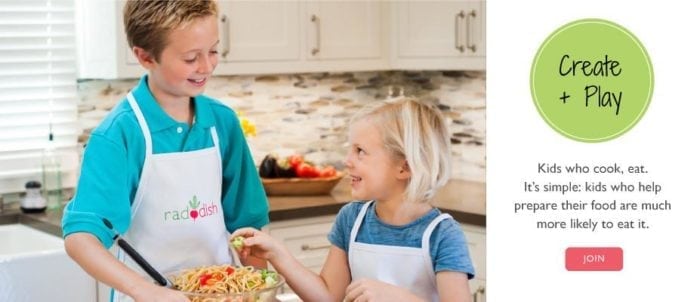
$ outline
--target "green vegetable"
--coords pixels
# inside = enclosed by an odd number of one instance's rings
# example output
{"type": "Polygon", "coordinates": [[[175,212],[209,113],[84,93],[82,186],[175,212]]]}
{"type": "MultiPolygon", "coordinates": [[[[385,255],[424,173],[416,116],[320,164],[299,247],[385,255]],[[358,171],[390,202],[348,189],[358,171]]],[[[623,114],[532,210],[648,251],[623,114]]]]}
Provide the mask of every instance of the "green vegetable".
{"type": "Polygon", "coordinates": [[[235,250],[240,251],[243,247],[244,243],[243,242],[244,238],[241,236],[237,236],[232,240],[230,244],[235,250]]]}
{"type": "Polygon", "coordinates": [[[261,276],[265,282],[266,287],[268,287],[272,286],[277,283],[277,274],[276,272],[268,271],[267,269],[263,269],[259,272],[261,272],[261,276]]]}
{"type": "Polygon", "coordinates": [[[265,280],[265,285],[266,287],[270,287],[275,285],[277,281],[270,275],[271,276],[267,276],[264,280],[265,280]]]}

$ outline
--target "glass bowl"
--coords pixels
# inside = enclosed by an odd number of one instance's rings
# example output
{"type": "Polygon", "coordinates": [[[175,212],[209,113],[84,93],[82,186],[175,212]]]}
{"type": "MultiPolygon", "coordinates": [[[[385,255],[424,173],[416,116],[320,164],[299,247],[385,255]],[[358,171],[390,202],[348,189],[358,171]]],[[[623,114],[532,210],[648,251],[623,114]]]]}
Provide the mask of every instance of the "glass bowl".
{"type": "MultiPolygon", "coordinates": [[[[274,285],[261,289],[237,293],[198,293],[183,291],[181,291],[190,301],[195,302],[277,302],[276,296],[279,294],[285,283],[285,278],[281,275],[277,273],[277,281],[274,285]]],[[[174,285],[176,276],[178,276],[188,270],[184,269],[164,274],[174,285]]],[[[235,269],[239,269],[237,266],[235,269]]]]}

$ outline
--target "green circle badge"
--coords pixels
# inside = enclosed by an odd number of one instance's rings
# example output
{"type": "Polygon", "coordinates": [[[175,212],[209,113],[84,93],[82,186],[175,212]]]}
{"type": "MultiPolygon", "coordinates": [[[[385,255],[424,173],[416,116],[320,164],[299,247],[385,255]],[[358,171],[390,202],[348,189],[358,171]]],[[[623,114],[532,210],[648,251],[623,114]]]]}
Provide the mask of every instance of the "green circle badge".
{"type": "Polygon", "coordinates": [[[572,22],[559,28],[546,39],[537,52],[531,70],[530,86],[534,102],[540,114],[549,125],[558,132],[569,138],[584,142],[598,142],[610,140],[621,135],[630,129],[638,122],[645,112],[651,99],[653,88],[653,72],[651,62],[641,42],[628,30],[617,24],[602,19],[585,19],[572,22]]]}

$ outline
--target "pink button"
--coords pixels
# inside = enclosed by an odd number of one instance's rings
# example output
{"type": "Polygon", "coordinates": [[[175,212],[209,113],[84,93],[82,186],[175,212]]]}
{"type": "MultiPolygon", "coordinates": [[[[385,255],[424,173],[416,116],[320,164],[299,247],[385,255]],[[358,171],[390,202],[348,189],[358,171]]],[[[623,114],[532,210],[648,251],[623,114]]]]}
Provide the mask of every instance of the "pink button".
{"type": "Polygon", "coordinates": [[[620,271],[623,267],[623,252],[622,248],[616,247],[570,247],[566,249],[565,256],[565,263],[567,271],[620,271]]]}

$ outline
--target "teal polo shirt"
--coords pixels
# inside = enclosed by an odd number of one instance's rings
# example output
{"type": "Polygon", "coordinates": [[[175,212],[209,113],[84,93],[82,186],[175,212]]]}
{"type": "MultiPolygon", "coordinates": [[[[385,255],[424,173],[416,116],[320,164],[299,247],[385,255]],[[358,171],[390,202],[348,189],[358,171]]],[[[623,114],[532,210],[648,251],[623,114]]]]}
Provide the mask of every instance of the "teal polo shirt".
{"type": "MultiPolygon", "coordinates": [[[[170,117],[157,103],[147,85],[148,76],[144,75],[132,92],[142,111],[151,133],[154,154],[193,151],[214,146],[209,128],[214,125],[218,134],[223,173],[221,202],[226,226],[229,232],[247,226],[261,228],[269,223],[267,199],[238,119],[233,110],[220,102],[203,95],[194,96],[195,119],[193,125],[179,122],[170,117]]],[[[121,235],[129,229],[131,218],[131,209],[137,190],[145,157],[145,139],[134,112],[125,97],[93,131],[84,152],[83,161],[75,195],[65,208],[62,224],[64,237],[77,232],[86,232],[95,235],[107,249],[113,244],[113,233],[102,223],[102,218],[107,218],[121,235]]]]}

